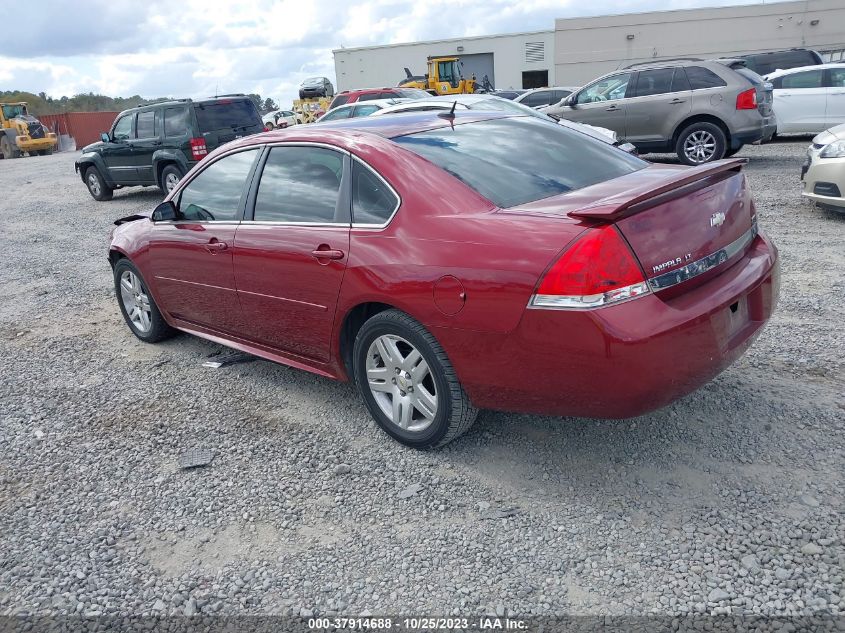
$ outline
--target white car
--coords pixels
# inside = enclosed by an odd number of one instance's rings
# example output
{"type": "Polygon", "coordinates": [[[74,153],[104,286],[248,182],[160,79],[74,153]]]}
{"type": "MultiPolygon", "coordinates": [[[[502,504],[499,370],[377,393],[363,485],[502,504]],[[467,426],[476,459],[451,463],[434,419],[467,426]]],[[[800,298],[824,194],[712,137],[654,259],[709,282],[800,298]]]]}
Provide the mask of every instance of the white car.
{"type": "Polygon", "coordinates": [[[801,172],[803,187],[802,195],[824,207],[845,213],[845,124],[840,124],[817,135],[808,149],[807,156],[801,172]]]}
{"type": "Polygon", "coordinates": [[[617,133],[606,128],[559,119],[542,113],[528,106],[503,98],[487,94],[460,94],[458,95],[443,95],[387,107],[376,112],[373,116],[381,116],[396,113],[432,110],[448,110],[454,107],[461,109],[504,111],[544,119],[576,130],[617,146],[630,153],[636,153],[635,147],[628,143],[617,144],[617,133]]]}
{"type": "Polygon", "coordinates": [[[297,115],[293,111],[287,110],[277,110],[267,114],[262,117],[262,121],[267,128],[271,130],[277,128],[284,128],[292,126],[300,122],[297,115]]]}
{"type": "Polygon", "coordinates": [[[514,98],[513,101],[534,108],[540,108],[550,106],[558,103],[578,89],[578,87],[548,87],[530,90],[514,98]]]}
{"type": "Polygon", "coordinates": [[[821,65],[800,67],[776,71],[765,76],[766,80],[773,84],[773,105],[777,126],[777,133],[789,133],[816,134],[841,123],[845,123],[845,62],[821,65]]]}
{"type": "Polygon", "coordinates": [[[358,101],[333,108],[317,120],[318,123],[323,122],[334,121],[371,115],[385,108],[408,102],[413,100],[403,98],[401,99],[382,99],[363,101],[358,101]]]}

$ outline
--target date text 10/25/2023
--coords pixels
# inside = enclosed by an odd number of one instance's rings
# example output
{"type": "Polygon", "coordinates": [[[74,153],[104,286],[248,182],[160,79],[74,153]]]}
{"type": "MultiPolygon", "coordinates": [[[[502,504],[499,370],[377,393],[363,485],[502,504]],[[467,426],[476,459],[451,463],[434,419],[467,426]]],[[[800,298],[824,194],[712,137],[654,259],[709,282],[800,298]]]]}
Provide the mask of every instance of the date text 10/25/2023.
{"type": "Polygon", "coordinates": [[[402,618],[380,617],[340,617],[308,618],[307,627],[314,630],[327,629],[384,631],[397,630],[420,630],[424,631],[439,630],[453,630],[457,631],[474,630],[510,630],[523,631],[528,629],[528,623],[523,620],[501,617],[483,616],[476,619],[457,617],[406,617],[402,618]]]}

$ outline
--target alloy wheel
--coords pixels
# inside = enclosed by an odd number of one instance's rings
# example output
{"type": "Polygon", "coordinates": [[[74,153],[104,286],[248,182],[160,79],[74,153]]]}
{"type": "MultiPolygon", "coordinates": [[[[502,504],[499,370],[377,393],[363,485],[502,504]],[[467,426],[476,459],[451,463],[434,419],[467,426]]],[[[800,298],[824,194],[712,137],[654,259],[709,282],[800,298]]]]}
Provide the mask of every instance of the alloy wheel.
{"type": "Polygon", "coordinates": [[[698,164],[706,162],[714,156],[716,149],[716,140],[712,133],[705,130],[699,130],[692,133],[685,139],[683,149],[685,156],[692,162],[698,164]]]}
{"type": "Polygon", "coordinates": [[[90,173],[87,178],[87,183],[89,188],[91,192],[94,196],[99,196],[101,192],[101,189],[99,181],[95,174],[90,173]]]}
{"type": "Polygon", "coordinates": [[[165,180],[165,188],[168,194],[174,189],[179,182],[180,179],[175,173],[171,172],[166,175],[165,180]]]}
{"type": "Polygon", "coordinates": [[[120,279],[121,301],[128,317],[134,327],[141,333],[147,333],[152,327],[152,318],[150,302],[147,292],[138,276],[130,270],[126,270],[121,275],[120,279]]]}
{"type": "Polygon", "coordinates": [[[428,364],[419,351],[407,340],[397,335],[385,334],[376,338],[369,347],[367,357],[366,370],[368,386],[377,404],[386,417],[394,424],[405,431],[418,432],[424,431],[434,422],[438,409],[438,397],[436,384],[428,364]]]}

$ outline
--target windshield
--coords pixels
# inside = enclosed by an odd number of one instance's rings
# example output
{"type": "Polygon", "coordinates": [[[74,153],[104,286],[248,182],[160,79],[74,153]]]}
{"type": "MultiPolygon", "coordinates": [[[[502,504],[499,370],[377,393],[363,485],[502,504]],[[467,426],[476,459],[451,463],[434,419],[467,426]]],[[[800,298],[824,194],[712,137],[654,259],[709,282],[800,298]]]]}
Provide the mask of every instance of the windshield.
{"type": "Polygon", "coordinates": [[[622,176],[644,168],[648,163],[608,144],[560,125],[550,126],[528,117],[516,117],[464,124],[397,137],[392,140],[429,160],[468,185],[500,207],[507,208],[564,193],[622,176]]]}
{"type": "Polygon", "coordinates": [[[395,90],[397,96],[405,98],[414,99],[423,99],[430,98],[432,95],[424,90],[411,88],[400,88],[395,90]]]}
{"type": "Polygon", "coordinates": [[[2,108],[4,117],[7,119],[18,117],[26,114],[26,110],[25,106],[21,105],[3,105],[2,108]]]}
{"type": "Polygon", "coordinates": [[[515,102],[500,98],[492,98],[475,101],[467,104],[469,109],[478,110],[488,110],[511,112],[515,114],[530,116],[551,122],[555,122],[551,117],[528,106],[515,102]]]}
{"type": "Polygon", "coordinates": [[[233,101],[224,101],[199,104],[195,107],[200,132],[206,132],[223,129],[244,130],[249,128],[262,126],[261,119],[253,102],[249,100],[235,100],[233,101]]]}

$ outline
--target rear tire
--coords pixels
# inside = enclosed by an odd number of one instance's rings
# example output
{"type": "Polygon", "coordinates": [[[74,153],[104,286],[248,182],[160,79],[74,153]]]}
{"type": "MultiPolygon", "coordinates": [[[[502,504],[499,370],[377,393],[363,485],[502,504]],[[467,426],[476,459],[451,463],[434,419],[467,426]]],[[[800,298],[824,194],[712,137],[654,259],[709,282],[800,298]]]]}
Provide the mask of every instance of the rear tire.
{"type": "Polygon", "coordinates": [[[104,180],[98,170],[95,166],[89,166],[85,173],[85,183],[88,188],[89,192],[95,200],[102,201],[112,200],[114,190],[107,186],[104,180]]]}
{"type": "Polygon", "coordinates": [[[727,144],[725,133],[720,127],[712,123],[704,122],[697,122],[688,126],[681,131],[676,142],[675,151],[680,161],[687,165],[695,166],[723,158],[727,144]]]}
{"type": "Polygon", "coordinates": [[[400,310],[390,309],[375,315],[365,322],[356,336],[353,353],[353,371],[359,391],[371,415],[383,430],[402,444],[417,449],[429,449],[443,446],[466,432],[475,420],[478,412],[463,389],[445,352],[430,332],[418,322],[400,310]]]}
{"type": "Polygon", "coordinates": [[[114,278],[116,297],[122,314],[129,328],[137,338],[148,343],[155,343],[175,335],[175,330],[168,325],[163,317],[138,270],[130,260],[124,258],[119,260],[114,267],[114,278]]]}
{"type": "Polygon", "coordinates": [[[265,126],[267,129],[267,131],[272,131],[275,127],[275,125],[271,122],[267,122],[266,121],[265,126]]]}
{"type": "Polygon", "coordinates": [[[171,164],[164,167],[161,176],[161,183],[160,187],[165,194],[170,194],[175,187],[177,186],[183,175],[180,169],[176,166],[171,164]]]}

